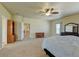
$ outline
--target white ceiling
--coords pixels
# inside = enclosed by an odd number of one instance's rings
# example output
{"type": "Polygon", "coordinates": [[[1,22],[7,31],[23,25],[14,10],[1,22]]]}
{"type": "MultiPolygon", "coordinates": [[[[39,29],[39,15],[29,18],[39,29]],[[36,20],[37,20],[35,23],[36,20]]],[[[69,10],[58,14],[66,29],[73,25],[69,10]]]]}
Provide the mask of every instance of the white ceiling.
{"type": "Polygon", "coordinates": [[[17,14],[27,17],[27,18],[40,19],[50,20],[57,19],[64,16],[70,15],[75,13],[79,13],[79,2],[47,2],[49,3],[45,2],[2,2],[3,5],[13,14],[17,14]],[[55,15],[57,14],[54,15],[54,14],[50,16],[43,15],[39,13],[39,11],[45,9],[43,8],[47,8],[48,7],[52,7],[56,10],[53,11],[59,11],[59,14],[55,15]]]}

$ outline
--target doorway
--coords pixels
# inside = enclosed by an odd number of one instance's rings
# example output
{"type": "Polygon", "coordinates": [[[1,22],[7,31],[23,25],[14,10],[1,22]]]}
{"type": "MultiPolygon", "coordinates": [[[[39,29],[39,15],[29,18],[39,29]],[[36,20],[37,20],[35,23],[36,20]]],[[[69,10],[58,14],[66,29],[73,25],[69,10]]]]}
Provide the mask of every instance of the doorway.
{"type": "Polygon", "coordinates": [[[30,24],[26,23],[24,25],[24,37],[28,39],[30,36],[30,24]]]}
{"type": "Polygon", "coordinates": [[[15,27],[15,22],[12,20],[8,20],[7,23],[7,43],[12,43],[16,41],[15,37],[15,33],[14,32],[15,29],[14,25],[15,27]]]}

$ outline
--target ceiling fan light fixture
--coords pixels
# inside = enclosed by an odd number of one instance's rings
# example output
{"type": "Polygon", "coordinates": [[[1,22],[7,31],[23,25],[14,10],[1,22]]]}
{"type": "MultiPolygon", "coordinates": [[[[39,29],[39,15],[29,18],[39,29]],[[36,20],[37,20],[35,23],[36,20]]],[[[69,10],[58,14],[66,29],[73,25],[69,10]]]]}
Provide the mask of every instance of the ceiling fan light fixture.
{"type": "Polygon", "coordinates": [[[44,15],[49,16],[50,15],[50,11],[49,11],[44,15]]]}

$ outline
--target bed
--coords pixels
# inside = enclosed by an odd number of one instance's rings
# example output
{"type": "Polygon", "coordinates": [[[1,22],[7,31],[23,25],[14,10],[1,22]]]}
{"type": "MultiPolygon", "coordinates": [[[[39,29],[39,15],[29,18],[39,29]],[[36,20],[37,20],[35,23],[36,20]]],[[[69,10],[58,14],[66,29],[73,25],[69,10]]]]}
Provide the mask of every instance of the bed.
{"type": "MultiPolygon", "coordinates": [[[[61,33],[61,36],[53,36],[48,38],[44,38],[43,45],[42,43],[42,48],[46,53],[47,54],[51,57],[79,57],[79,41],[78,28],[78,24],[74,23],[69,23],[64,26],[65,27],[64,31],[64,32],[61,33]],[[65,29],[67,29],[66,26],[70,25],[71,24],[76,26],[72,27],[74,29],[70,29],[68,32],[68,30],[65,29]],[[71,30],[73,31],[69,31],[71,30]]],[[[69,26],[69,28],[70,28],[70,27],[69,26]]]]}

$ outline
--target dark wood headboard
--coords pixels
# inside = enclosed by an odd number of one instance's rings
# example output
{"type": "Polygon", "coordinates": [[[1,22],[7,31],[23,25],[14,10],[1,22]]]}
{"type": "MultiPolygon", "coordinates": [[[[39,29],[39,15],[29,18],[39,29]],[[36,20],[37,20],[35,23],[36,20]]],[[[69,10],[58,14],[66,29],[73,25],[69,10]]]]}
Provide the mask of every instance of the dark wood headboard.
{"type": "Polygon", "coordinates": [[[61,32],[61,35],[70,35],[79,36],[78,31],[79,33],[79,24],[73,23],[68,23],[64,25],[64,32],[61,32]],[[71,32],[67,32],[66,30],[66,26],[71,25],[69,24],[76,25],[76,26],[77,27],[73,26],[73,31],[71,32]],[[76,29],[75,30],[75,28],[76,28],[76,29]]]}

